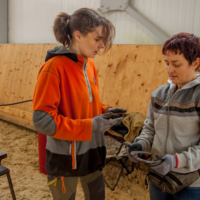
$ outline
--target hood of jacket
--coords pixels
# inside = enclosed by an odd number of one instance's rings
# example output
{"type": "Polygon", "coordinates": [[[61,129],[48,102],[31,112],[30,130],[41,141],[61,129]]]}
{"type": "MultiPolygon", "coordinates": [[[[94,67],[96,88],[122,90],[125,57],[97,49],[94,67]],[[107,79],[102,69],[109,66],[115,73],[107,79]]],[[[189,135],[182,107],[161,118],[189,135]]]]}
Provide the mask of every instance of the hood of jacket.
{"type": "MultiPolygon", "coordinates": [[[[197,74],[197,78],[195,80],[191,81],[184,85],[181,89],[188,89],[200,84],[200,72],[195,73],[197,74]]],[[[169,77],[168,82],[170,85],[170,89],[172,89],[176,88],[176,84],[172,83],[171,79],[169,77]]]]}
{"type": "Polygon", "coordinates": [[[59,46],[55,46],[54,49],[51,49],[47,51],[47,56],[46,54],[45,62],[52,58],[53,57],[60,55],[62,55],[66,56],[72,60],[76,62],[78,62],[78,59],[77,54],[70,52],[69,49],[64,46],[60,46],[62,45],[59,46]]]}

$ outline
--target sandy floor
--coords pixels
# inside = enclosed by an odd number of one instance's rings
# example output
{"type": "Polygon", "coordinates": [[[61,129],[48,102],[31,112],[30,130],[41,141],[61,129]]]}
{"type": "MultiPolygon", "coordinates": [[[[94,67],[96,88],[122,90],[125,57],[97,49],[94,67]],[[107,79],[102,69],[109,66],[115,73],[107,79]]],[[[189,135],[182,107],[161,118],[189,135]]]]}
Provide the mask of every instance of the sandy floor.
{"type": "MultiPolygon", "coordinates": [[[[8,157],[2,160],[2,165],[3,165],[10,169],[11,175],[12,180],[17,200],[52,200],[51,194],[46,184],[46,175],[40,173],[38,169],[39,169],[38,158],[38,150],[37,133],[33,131],[8,123],[4,121],[0,120],[0,150],[7,153],[8,157]]],[[[121,177],[117,187],[113,192],[106,185],[106,200],[149,200],[149,196],[148,191],[144,183],[146,171],[144,170],[135,170],[130,174],[126,175],[125,169],[121,177]]],[[[103,171],[105,178],[110,185],[113,186],[119,174],[120,170],[120,165],[116,162],[110,162],[110,164],[105,167],[103,171]]],[[[12,200],[6,176],[5,175],[0,177],[0,200],[12,200]]],[[[79,183],[78,185],[77,190],[76,200],[84,200],[83,193],[79,183]]]]}

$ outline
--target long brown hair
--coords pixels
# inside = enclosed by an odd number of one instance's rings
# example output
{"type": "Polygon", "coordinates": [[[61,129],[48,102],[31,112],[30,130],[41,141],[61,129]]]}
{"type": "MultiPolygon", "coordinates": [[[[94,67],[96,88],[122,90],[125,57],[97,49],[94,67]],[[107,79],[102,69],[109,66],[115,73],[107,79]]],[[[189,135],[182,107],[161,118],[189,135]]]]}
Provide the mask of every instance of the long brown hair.
{"type": "Polygon", "coordinates": [[[81,8],[73,13],[71,16],[64,12],[59,13],[55,19],[53,29],[56,40],[64,45],[64,46],[69,47],[72,40],[73,34],[73,32],[77,30],[81,32],[81,34],[86,35],[90,32],[94,31],[96,27],[101,26],[103,27],[103,41],[105,48],[104,47],[104,52],[105,52],[110,49],[111,46],[115,35],[115,28],[111,22],[102,15],[99,11],[89,8],[81,8]]]}

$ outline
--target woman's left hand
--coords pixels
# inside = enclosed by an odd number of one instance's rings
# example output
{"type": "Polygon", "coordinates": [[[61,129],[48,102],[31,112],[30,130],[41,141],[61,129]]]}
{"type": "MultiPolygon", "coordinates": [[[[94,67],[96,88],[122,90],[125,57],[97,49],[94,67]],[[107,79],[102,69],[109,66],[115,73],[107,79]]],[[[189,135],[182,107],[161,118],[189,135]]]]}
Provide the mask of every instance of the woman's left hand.
{"type": "Polygon", "coordinates": [[[176,164],[176,159],[175,155],[166,154],[164,155],[156,155],[159,157],[163,160],[160,164],[154,167],[151,167],[151,169],[155,170],[155,171],[164,176],[165,175],[169,172],[174,168],[175,168],[177,163],[176,164]]]}
{"type": "Polygon", "coordinates": [[[118,108],[120,107],[112,108],[110,107],[106,109],[106,113],[110,112],[115,113],[123,113],[121,114],[126,113],[127,110],[126,109],[118,108]]]}

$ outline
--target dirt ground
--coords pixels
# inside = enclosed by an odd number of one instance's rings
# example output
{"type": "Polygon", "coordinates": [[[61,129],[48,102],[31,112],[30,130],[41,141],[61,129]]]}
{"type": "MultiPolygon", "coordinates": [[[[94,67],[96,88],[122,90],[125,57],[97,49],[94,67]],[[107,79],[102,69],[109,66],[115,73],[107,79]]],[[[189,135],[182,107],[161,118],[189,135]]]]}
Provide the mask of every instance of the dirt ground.
{"type": "MultiPolygon", "coordinates": [[[[17,200],[52,200],[51,194],[47,186],[46,181],[46,175],[39,172],[38,143],[37,133],[28,129],[23,128],[7,122],[0,120],[0,150],[6,152],[8,156],[7,158],[3,159],[1,164],[5,166],[10,169],[11,177],[13,184],[17,200]]],[[[131,174],[127,175],[125,169],[119,181],[118,185],[114,191],[111,191],[106,185],[106,200],[149,200],[149,195],[148,190],[144,183],[146,174],[145,169],[139,170],[134,169],[134,170],[131,174]]],[[[121,165],[117,162],[111,161],[103,170],[104,176],[108,183],[113,186],[116,181],[119,174],[121,165]]],[[[12,200],[7,179],[5,174],[4,176],[0,176],[0,200],[12,200]]],[[[84,200],[84,196],[79,182],[77,188],[76,200],[84,200]]]]}

